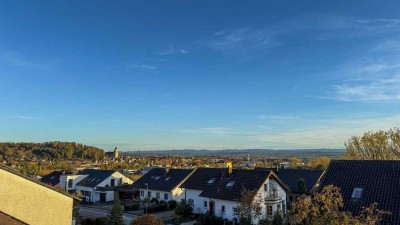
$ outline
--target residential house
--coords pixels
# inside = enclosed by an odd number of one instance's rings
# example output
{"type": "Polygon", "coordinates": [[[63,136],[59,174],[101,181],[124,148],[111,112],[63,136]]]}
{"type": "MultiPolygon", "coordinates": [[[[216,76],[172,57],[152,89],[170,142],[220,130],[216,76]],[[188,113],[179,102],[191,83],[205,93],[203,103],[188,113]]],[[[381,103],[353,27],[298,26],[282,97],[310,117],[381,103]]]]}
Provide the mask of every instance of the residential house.
{"type": "Polygon", "coordinates": [[[340,188],[344,203],[344,207],[343,210],[352,212],[354,215],[358,215],[362,208],[363,207],[368,207],[373,203],[378,203],[378,208],[392,213],[392,215],[384,216],[383,221],[379,224],[386,225],[396,225],[400,224],[400,184],[399,180],[400,168],[400,160],[332,160],[321,182],[319,190],[329,185],[333,185],[340,188]]]}
{"type": "Polygon", "coordinates": [[[86,169],[78,174],[68,174],[60,176],[60,185],[68,191],[81,193],[85,202],[108,202],[114,200],[114,187],[124,184],[132,184],[133,181],[119,172],[114,170],[104,170],[86,169]]]}
{"type": "MultiPolygon", "coordinates": [[[[199,168],[180,186],[185,192],[185,197],[188,202],[193,208],[193,212],[199,214],[209,213],[229,220],[239,220],[239,214],[240,198],[243,190],[256,190],[255,198],[259,198],[262,202],[262,211],[268,220],[272,220],[275,213],[279,211],[286,217],[287,212],[286,199],[286,192],[290,191],[288,187],[283,183],[273,171],[241,170],[235,169],[229,168],[199,168]]],[[[259,221],[259,218],[253,218],[256,223],[259,221]]]]}
{"type": "Polygon", "coordinates": [[[179,201],[184,198],[184,194],[183,189],[179,187],[194,171],[190,169],[180,169],[158,168],[153,168],[136,181],[132,186],[140,191],[140,199],[144,200],[147,198],[151,199],[155,198],[159,200],[165,200],[163,201],[174,200],[179,201]]]}
{"type": "Polygon", "coordinates": [[[284,183],[289,187],[291,191],[288,195],[288,203],[292,203],[296,200],[298,196],[304,194],[311,199],[312,193],[318,189],[320,181],[324,173],[324,170],[299,169],[293,169],[271,168],[254,168],[257,170],[273,170],[284,183]],[[305,194],[300,190],[299,183],[300,179],[303,179],[305,183],[305,194]]]}
{"type": "Polygon", "coordinates": [[[4,225],[17,224],[44,225],[69,225],[73,224],[73,219],[72,215],[73,207],[73,201],[79,201],[80,199],[53,188],[48,185],[23,175],[12,168],[0,163],[0,224],[4,225]]]}
{"type": "Polygon", "coordinates": [[[53,171],[53,172],[40,178],[39,180],[43,183],[47,184],[54,187],[61,187],[60,181],[60,177],[61,175],[65,175],[65,171],[53,171]]]}

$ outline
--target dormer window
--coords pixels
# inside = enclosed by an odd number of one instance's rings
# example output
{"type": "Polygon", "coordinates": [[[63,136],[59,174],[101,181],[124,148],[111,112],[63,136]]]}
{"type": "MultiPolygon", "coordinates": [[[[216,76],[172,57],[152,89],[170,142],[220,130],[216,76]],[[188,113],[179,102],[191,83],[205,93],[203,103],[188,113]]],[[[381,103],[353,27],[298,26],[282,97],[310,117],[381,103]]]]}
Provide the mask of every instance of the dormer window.
{"type": "Polygon", "coordinates": [[[352,195],[352,198],[355,199],[360,199],[362,194],[363,190],[362,188],[354,188],[352,195]]]}
{"type": "Polygon", "coordinates": [[[213,184],[215,182],[216,178],[212,178],[207,182],[209,184],[213,184]]]}
{"type": "Polygon", "coordinates": [[[229,181],[226,185],[226,187],[233,187],[235,183],[235,181],[229,181]]]}

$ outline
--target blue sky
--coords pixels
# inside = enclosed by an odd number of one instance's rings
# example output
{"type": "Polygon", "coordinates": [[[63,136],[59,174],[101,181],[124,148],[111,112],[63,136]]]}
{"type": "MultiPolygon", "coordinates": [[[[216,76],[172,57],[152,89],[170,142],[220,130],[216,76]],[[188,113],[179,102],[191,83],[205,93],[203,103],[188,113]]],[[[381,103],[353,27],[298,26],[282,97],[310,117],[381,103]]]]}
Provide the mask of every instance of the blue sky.
{"type": "Polygon", "coordinates": [[[116,146],[123,150],[170,149],[194,148],[198,149],[253,148],[291,149],[298,148],[342,148],[344,142],[353,135],[360,135],[366,131],[392,128],[400,124],[400,30],[399,1],[203,1],[0,1],[0,141],[26,141],[39,142],[56,140],[81,142],[111,150],[116,146]]]}

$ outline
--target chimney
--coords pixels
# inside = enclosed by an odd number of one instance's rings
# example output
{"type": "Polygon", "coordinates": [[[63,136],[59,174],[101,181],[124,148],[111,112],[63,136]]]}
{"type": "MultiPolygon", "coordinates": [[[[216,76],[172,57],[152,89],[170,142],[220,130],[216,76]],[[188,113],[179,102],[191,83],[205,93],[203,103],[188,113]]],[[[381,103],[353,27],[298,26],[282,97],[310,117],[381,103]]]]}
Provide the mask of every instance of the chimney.
{"type": "Polygon", "coordinates": [[[231,175],[232,173],[232,162],[227,162],[226,165],[228,169],[228,174],[231,175]]]}

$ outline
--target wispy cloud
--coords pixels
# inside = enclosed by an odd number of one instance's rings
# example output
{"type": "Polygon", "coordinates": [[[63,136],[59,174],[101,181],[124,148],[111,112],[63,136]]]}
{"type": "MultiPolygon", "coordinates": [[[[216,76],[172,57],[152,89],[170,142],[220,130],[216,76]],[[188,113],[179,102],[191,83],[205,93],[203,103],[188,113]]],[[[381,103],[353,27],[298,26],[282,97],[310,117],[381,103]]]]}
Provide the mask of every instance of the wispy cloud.
{"type": "Polygon", "coordinates": [[[30,68],[44,69],[47,67],[46,66],[39,63],[34,62],[25,58],[19,54],[14,52],[3,52],[5,53],[1,54],[1,61],[2,61],[9,66],[17,67],[30,68]]]}
{"type": "Polygon", "coordinates": [[[260,115],[259,114],[258,119],[263,120],[280,120],[278,121],[287,120],[291,120],[298,119],[300,118],[296,116],[280,115],[260,115]]]}
{"type": "Polygon", "coordinates": [[[239,131],[232,129],[234,128],[216,127],[210,127],[208,128],[200,128],[186,129],[178,130],[178,132],[189,133],[199,133],[215,135],[227,135],[242,136],[246,136],[257,135],[261,133],[251,132],[239,131]]]}
{"type": "Polygon", "coordinates": [[[290,28],[282,31],[288,33],[302,31],[310,31],[306,34],[317,40],[329,40],[349,38],[358,38],[393,33],[400,31],[400,19],[374,18],[361,18],[338,15],[328,15],[314,14],[299,18],[288,20],[281,23],[281,26],[290,28]]]}
{"type": "Polygon", "coordinates": [[[146,70],[154,72],[158,72],[158,71],[157,67],[152,65],[146,64],[132,64],[128,65],[128,68],[131,69],[137,69],[146,70]]]}
{"type": "Polygon", "coordinates": [[[10,118],[14,119],[29,120],[36,120],[40,119],[38,117],[28,116],[11,116],[10,118]]]}
{"type": "Polygon", "coordinates": [[[239,51],[246,52],[252,50],[258,50],[277,46],[279,44],[276,40],[274,31],[267,29],[237,28],[239,29],[227,29],[215,32],[213,35],[206,40],[199,42],[209,48],[215,51],[239,51]]]}
{"type": "Polygon", "coordinates": [[[169,48],[168,49],[158,52],[157,53],[157,54],[162,56],[166,55],[177,54],[188,54],[189,52],[188,50],[181,48],[175,48],[175,47],[171,45],[167,47],[169,48]]]}
{"type": "Polygon", "coordinates": [[[385,63],[375,57],[370,60],[358,64],[353,62],[354,65],[342,69],[337,72],[345,75],[342,80],[333,86],[333,92],[329,95],[319,97],[321,98],[330,99],[340,101],[354,101],[385,102],[396,102],[400,100],[400,58],[394,57],[390,59],[385,55],[385,63]]]}

